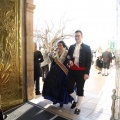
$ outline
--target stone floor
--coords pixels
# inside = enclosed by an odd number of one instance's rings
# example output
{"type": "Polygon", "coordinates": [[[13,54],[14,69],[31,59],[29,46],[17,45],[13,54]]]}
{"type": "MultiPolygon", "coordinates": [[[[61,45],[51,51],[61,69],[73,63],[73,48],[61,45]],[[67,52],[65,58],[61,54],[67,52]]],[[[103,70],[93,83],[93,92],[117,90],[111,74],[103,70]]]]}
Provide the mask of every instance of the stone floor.
{"type": "MultiPolygon", "coordinates": [[[[93,65],[92,67],[89,80],[86,81],[84,91],[85,89],[85,95],[83,101],[81,105],[81,111],[80,115],[74,115],[74,110],[71,110],[70,108],[71,104],[66,105],[65,104],[63,108],[60,108],[58,104],[53,106],[51,102],[47,100],[43,99],[43,97],[41,96],[36,96],[36,99],[31,100],[31,102],[32,102],[47,109],[48,110],[59,115],[61,115],[70,119],[75,120],[110,120],[111,113],[111,109],[112,99],[111,101],[112,89],[116,88],[115,87],[115,70],[114,66],[112,67],[111,68],[109,72],[109,76],[101,76],[103,75],[96,73],[99,72],[95,70],[93,65]]],[[[42,89],[42,80],[41,82],[41,91],[42,89]]]]}

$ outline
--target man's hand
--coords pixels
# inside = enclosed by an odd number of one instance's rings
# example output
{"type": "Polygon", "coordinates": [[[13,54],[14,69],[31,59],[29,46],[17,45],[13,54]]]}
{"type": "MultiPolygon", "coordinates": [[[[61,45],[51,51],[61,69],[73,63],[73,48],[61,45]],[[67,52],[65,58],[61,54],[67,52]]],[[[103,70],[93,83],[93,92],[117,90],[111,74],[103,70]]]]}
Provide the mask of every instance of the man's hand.
{"type": "Polygon", "coordinates": [[[84,74],[84,80],[86,80],[90,77],[89,76],[88,74],[84,74]]]}

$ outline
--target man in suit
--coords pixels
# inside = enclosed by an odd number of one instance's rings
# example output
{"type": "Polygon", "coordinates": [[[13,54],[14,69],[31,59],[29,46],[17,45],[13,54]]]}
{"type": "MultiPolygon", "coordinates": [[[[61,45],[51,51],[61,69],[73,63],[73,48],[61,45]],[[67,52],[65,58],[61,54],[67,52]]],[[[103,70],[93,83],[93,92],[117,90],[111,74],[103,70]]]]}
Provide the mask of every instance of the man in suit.
{"type": "Polygon", "coordinates": [[[77,114],[81,113],[80,112],[80,106],[83,98],[84,92],[84,85],[85,81],[89,78],[89,74],[91,66],[91,51],[90,47],[82,42],[82,40],[83,36],[82,31],[78,30],[75,33],[75,38],[76,44],[70,46],[69,50],[68,51],[67,59],[70,66],[70,69],[68,74],[67,87],[68,93],[73,97],[74,101],[72,104],[71,109],[72,109],[76,108],[74,113],[77,114]],[[77,95],[76,92],[74,91],[74,87],[76,83],[77,91],[77,95]]]}

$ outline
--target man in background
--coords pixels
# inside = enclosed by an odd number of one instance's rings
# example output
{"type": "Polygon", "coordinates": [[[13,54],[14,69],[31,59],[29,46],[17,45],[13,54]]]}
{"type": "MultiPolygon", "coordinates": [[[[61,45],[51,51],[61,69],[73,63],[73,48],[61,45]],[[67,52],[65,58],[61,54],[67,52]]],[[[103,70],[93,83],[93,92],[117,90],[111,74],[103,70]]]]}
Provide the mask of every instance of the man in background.
{"type": "Polygon", "coordinates": [[[110,64],[110,63],[112,60],[112,54],[108,48],[106,51],[102,53],[103,64],[102,71],[102,75],[104,76],[108,76],[108,71],[110,64]]]}

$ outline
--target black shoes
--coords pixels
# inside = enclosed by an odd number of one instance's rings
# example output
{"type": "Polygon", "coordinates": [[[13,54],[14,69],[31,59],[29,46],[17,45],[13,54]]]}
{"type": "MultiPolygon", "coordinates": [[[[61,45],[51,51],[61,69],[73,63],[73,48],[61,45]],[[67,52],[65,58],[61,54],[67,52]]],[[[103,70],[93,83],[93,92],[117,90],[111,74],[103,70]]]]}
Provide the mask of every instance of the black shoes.
{"type": "Polygon", "coordinates": [[[77,102],[74,101],[72,104],[71,109],[74,109],[76,106],[77,102]]]}
{"type": "Polygon", "coordinates": [[[76,108],[74,112],[74,114],[79,115],[80,111],[80,109],[76,108]]]}
{"type": "Polygon", "coordinates": [[[41,95],[41,93],[40,92],[36,92],[36,95],[41,95]]]}
{"type": "Polygon", "coordinates": [[[63,107],[63,104],[60,104],[60,107],[63,107]]]}
{"type": "MultiPolygon", "coordinates": [[[[74,112],[74,114],[79,115],[80,111],[80,109],[76,108],[74,112]]],[[[76,106],[77,102],[74,101],[72,104],[71,109],[74,109],[76,106]]]]}
{"type": "Polygon", "coordinates": [[[55,102],[53,102],[53,105],[58,104],[55,102]]]}

